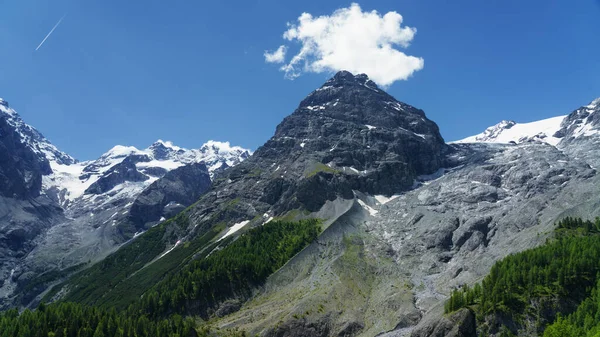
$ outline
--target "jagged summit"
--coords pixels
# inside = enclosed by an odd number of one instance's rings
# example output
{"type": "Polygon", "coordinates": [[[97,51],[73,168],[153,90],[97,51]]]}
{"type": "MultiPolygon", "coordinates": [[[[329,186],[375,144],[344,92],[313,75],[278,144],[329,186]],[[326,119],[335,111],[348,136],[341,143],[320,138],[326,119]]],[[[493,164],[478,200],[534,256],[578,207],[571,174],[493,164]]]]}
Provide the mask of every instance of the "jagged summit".
{"type": "Polygon", "coordinates": [[[587,104],[587,108],[591,109],[595,109],[599,107],[600,105],[600,97],[599,97],[594,100],[588,105],[587,104]]]}
{"type": "Polygon", "coordinates": [[[201,152],[213,151],[220,154],[233,153],[238,153],[241,155],[247,153],[243,156],[247,157],[253,152],[249,150],[238,146],[232,146],[229,141],[224,142],[209,140],[200,147],[201,152]]]}
{"type": "Polygon", "coordinates": [[[337,73],[320,88],[329,85],[337,85],[350,84],[367,85],[371,88],[375,89],[379,89],[375,83],[369,78],[367,74],[362,73],[362,74],[353,75],[352,73],[348,71],[342,70],[337,73]]]}
{"type": "Polygon", "coordinates": [[[372,94],[376,94],[377,99],[384,101],[398,102],[393,97],[382,90],[365,74],[354,75],[347,71],[340,71],[322,85],[322,86],[311,93],[300,103],[299,108],[308,107],[308,108],[321,105],[331,101],[339,100],[343,99],[347,101],[351,100],[351,96],[355,96],[362,91],[368,91],[372,94]]]}
{"type": "Polygon", "coordinates": [[[182,148],[173,144],[173,142],[169,141],[165,141],[161,139],[158,139],[157,141],[152,144],[149,148],[155,148],[160,147],[169,148],[176,151],[181,150],[182,150],[182,148]]]}
{"type": "Polygon", "coordinates": [[[187,150],[175,145],[170,141],[164,141],[159,139],[144,151],[151,152],[155,159],[163,160],[178,154],[182,154],[189,150],[187,150]]]}
{"type": "Polygon", "coordinates": [[[189,214],[196,219],[212,219],[208,214],[214,210],[214,204],[228,205],[234,199],[237,206],[223,212],[234,212],[223,217],[231,217],[239,222],[262,218],[265,214],[277,216],[294,209],[316,212],[333,200],[352,200],[354,191],[376,195],[391,195],[409,189],[418,175],[435,173],[444,164],[443,153],[446,147],[436,124],[426,118],[424,112],[407,104],[402,103],[370,83],[366,75],[355,76],[348,72],[340,72],[318,89],[310,93],[293,113],[285,118],[277,127],[274,135],[247,160],[230,170],[224,172],[209,195],[216,196],[218,200],[205,203],[199,202],[196,210],[189,214]]]}
{"type": "Polygon", "coordinates": [[[309,94],[300,104],[297,110],[285,119],[277,128],[275,137],[293,137],[301,139],[297,143],[303,143],[302,138],[313,138],[323,132],[325,128],[335,121],[350,123],[359,129],[388,129],[393,132],[405,134],[417,140],[430,137],[434,138],[436,142],[444,142],[435,123],[427,119],[423,111],[400,101],[382,90],[364,74],[354,75],[346,71],[341,71],[327,81],[319,88],[309,94]],[[305,127],[311,127],[312,131],[307,131],[305,127]],[[318,132],[311,135],[310,132],[318,132]],[[308,125],[310,120],[312,125],[308,125]]]}
{"type": "MultiPolygon", "coordinates": [[[[7,101],[3,99],[0,99],[0,119],[4,117],[9,127],[15,132],[20,142],[26,146],[38,156],[38,160],[41,162],[43,167],[49,167],[49,164],[44,163],[45,161],[56,162],[63,164],[72,164],[77,162],[77,160],[65,153],[59,150],[44,137],[38,130],[24,122],[16,111],[10,107],[7,101]]],[[[51,169],[44,169],[44,173],[49,173],[51,169]]]]}

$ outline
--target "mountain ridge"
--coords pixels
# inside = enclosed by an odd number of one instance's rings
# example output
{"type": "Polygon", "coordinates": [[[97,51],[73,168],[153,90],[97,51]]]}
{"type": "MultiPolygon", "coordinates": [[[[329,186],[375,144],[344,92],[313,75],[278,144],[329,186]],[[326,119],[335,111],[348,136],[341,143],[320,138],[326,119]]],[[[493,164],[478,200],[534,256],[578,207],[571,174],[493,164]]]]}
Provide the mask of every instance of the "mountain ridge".
{"type": "Polygon", "coordinates": [[[600,105],[600,98],[596,98],[588,104],[577,109],[570,114],[524,123],[520,123],[510,120],[504,120],[497,124],[488,128],[482,133],[459,140],[450,143],[472,143],[476,142],[491,143],[520,143],[530,141],[537,141],[547,143],[554,146],[558,146],[562,139],[567,136],[569,130],[571,137],[576,138],[579,136],[589,136],[595,133],[598,129],[597,121],[588,121],[586,117],[599,109],[600,105]]]}

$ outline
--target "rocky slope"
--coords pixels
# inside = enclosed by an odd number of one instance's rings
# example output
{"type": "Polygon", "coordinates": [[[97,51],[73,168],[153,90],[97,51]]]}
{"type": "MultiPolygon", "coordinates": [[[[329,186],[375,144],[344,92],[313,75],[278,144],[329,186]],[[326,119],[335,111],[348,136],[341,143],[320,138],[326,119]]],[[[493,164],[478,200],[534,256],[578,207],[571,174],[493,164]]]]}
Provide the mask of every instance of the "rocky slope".
{"type": "Polygon", "coordinates": [[[221,142],[209,141],[198,149],[187,150],[160,140],[143,151],[132,147],[116,146],[96,160],[79,162],[59,150],[34,128],[24,122],[5,100],[0,100],[0,221],[0,251],[1,261],[0,274],[4,282],[0,289],[1,306],[10,304],[20,296],[18,289],[31,284],[33,279],[48,271],[54,271],[101,258],[127,240],[168,217],[172,216],[191,204],[211,186],[211,178],[224,170],[241,162],[250,155],[250,151],[221,142]]]}
{"type": "MultiPolygon", "coordinates": [[[[380,191],[369,185],[353,185],[348,195],[332,194],[326,202],[307,211],[318,211],[304,216],[326,217],[331,224],[318,240],[271,277],[265,286],[238,312],[220,319],[216,324],[225,328],[237,327],[266,336],[373,336],[383,333],[387,336],[438,336],[451,335],[455,329],[473,332],[472,317],[440,319],[443,309],[442,303],[453,288],[475,282],[484,276],[495,261],[513,252],[521,251],[543,243],[551,231],[556,220],[567,215],[589,218],[600,215],[600,200],[596,194],[600,180],[594,167],[600,155],[595,143],[599,140],[594,121],[599,115],[597,100],[568,115],[557,129],[569,130],[555,136],[561,140],[554,146],[539,137],[509,144],[472,143],[451,145],[443,150],[439,161],[443,166],[431,174],[412,175],[413,183],[410,190],[380,191]],[[585,156],[581,155],[580,148],[588,148],[585,156]]],[[[315,196],[346,172],[336,167],[336,172],[323,173],[324,178],[309,189],[315,196]]],[[[205,195],[216,199],[233,189],[229,187],[205,195]]],[[[406,175],[406,171],[394,170],[392,174],[406,175]]],[[[205,217],[200,216],[195,220],[201,223],[205,217]]],[[[432,165],[429,174],[436,166],[432,165]]]]}

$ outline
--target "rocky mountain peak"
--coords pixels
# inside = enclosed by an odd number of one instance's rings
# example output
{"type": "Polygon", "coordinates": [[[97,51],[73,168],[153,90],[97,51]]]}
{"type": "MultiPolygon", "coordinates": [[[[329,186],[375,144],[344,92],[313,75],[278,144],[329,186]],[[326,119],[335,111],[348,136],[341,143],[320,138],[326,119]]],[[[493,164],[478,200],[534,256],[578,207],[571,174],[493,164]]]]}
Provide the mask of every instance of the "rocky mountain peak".
{"type": "Polygon", "coordinates": [[[346,71],[341,71],[319,88],[309,94],[300,104],[297,110],[277,127],[275,137],[284,137],[309,138],[310,133],[305,127],[310,127],[313,136],[318,136],[323,130],[334,122],[341,123],[350,123],[359,129],[372,129],[377,128],[394,130],[417,138],[432,137],[440,144],[444,143],[436,124],[426,118],[425,113],[421,110],[399,101],[381,89],[364,74],[354,75],[346,71]],[[316,130],[319,125],[320,131],[316,130]]]}
{"type": "Polygon", "coordinates": [[[159,139],[148,148],[148,151],[152,153],[155,159],[162,160],[168,159],[168,158],[173,156],[173,154],[180,153],[184,153],[186,150],[174,145],[172,142],[159,139]]]}
{"type": "Polygon", "coordinates": [[[8,128],[15,132],[18,140],[32,151],[38,156],[38,160],[42,163],[42,167],[47,167],[43,170],[43,174],[51,174],[50,165],[43,162],[49,161],[49,163],[72,164],[78,162],[74,158],[59,150],[44,137],[38,130],[24,122],[16,111],[10,107],[8,102],[4,99],[0,99],[0,118],[4,118],[8,128]]]}
{"type": "Polygon", "coordinates": [[[304,108],[319,107],[325,104],[338,101],[344,101],[355,104],[357,102],[356,98],[361,95],[363,99],[371,96],[370,101],[379,100],[384,101],[397,102],[394,98],[381,89],[365,74],[354,75],[347,71],[340,71],[320,87],[307,96],[300,104],[298,108],[304,108]]]}
{"type": "Polygon", "coordinates": [[[487,128],[482,134],[477,136],[476,139],[479,141],[488,141],[493,139],[497,139],[500,134],[506,130],[511,129],[517,122],[510,120],[504,120],[499,123],[493,126],[487,128]]]}
{"type": "Polygon", "coordinates": [[[598,109],[600,106],[600,97],[592,101],[587,107],[587,108],[592,109],[598,109]]]}
{"type": "Polygon", "coordinates": [[[344,70],[337,73],[329,80],[323,86],[332,85],[351,85],[355,84],[360,85],[367,85],[372,88],[379,89],[375,83],[369,78],[367,74],[361,73],[363,74],[354,75],[347,71],[344,70]]]}
{"type": "MultiPolygon", "coordinates": [[[[260,210],[261,217],[268,211],[276,215],[295,209],[303,209],[311,212],[318,211],[327,201],[352,199],[355,191],[376,195],[390,195],[409,189],[418,175],[434,173],[445,164],[443,154],[447,149],[436,124],[428,119],[422,110],[400,102],[371,83],[366,75],[355,76],[348,72],[340,72],[322,86],[308,95],[294,112],[283,120],[277,127],[274,136],[255,152],[251,158],[225,173],[228,179],[221,179],[217,188],[219,197],[224,200],[230,196],[245,201],[239,203],[249,210],[260,210]]],[[[236,214],[240,221],[254,218],[258,214],[236,214]]]]}
{"type": "Polygon", "coordinates": [[[600,98],[598,98],[589,103],[588,105],[580,107],[572,112],[562,121],[560,130],[557,131],[557,136],[564,137],[568,141],[582,137],[587,137],[598,134],[600,133],[600,98]]]}

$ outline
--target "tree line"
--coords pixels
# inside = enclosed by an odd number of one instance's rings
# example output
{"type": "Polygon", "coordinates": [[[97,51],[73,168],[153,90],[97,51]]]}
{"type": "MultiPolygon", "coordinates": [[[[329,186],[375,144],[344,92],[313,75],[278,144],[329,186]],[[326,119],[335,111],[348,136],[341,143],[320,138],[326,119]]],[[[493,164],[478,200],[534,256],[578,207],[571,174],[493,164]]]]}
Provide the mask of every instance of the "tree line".
{"type": "Polygon", "coordinates": [[[173,313],[189,313],[207,316],[209,310],[224,300],[233,297],[245,298],[250,296],[251,290],[265,281],[267,277],[277,270],[318,236],[320,230],[319,221],[314,219],[291,222],[273,221],[252,230],[251,235],[243,235],[224,249],[210,254],[207,258],[193,261],[178,272],[171,275],[148,291],[133,309],[158,318],[173,313]]]}
{"type": "Polygon", "coordinates": [[[534,311],[531,304],[534,299],[547,298],[565,299],[583,301],[576,313],[567,318],[559,317],[556,322],[548,327],[544,337],[563,336],[571,336],[567,331],[576,331],[572,336],[597,336],[587,334],[593,328],[599,331],[600,315],[598,308],[600,298],[598,286],[600,271],[600,219],[592,221],[569,217],[557,222],[554,238],[549,240],[542,246],[511,255],[496,263],[482,282],[453,291],[445,304],[445,313],[450,313],[461,308],[470,307],[481,317],[489,314],[500,313],[515,317],[534,311]],[[559,334],[554,333],[560,330],[559,334]]]}
{"type": "MultiPolygon", "coordinates": [[[[207,329],[196,330],[193,315],[207,315],[209,309],[214,309],[220,302],[233,297],[247,298],[254,287],[261,285],[266,279],[316,238],[320,232],[320,221],[311,219],[294,222],[272,221],[262,226],[252,229],[225,247],[214,251],[208,256],[202,259],[193,260],[177,272],[171,274],[153,287],[125,310],[68,302],[61,302],[46,305],[42,303],[36,310],[26,310],[21,313],[14,309],[0,313],[0,337],[126,337],[166,337],[215,336],[207,329]]],[[[244,332],[221,332],[216,335],[222,336],[243,336],[244,332]]]]}

